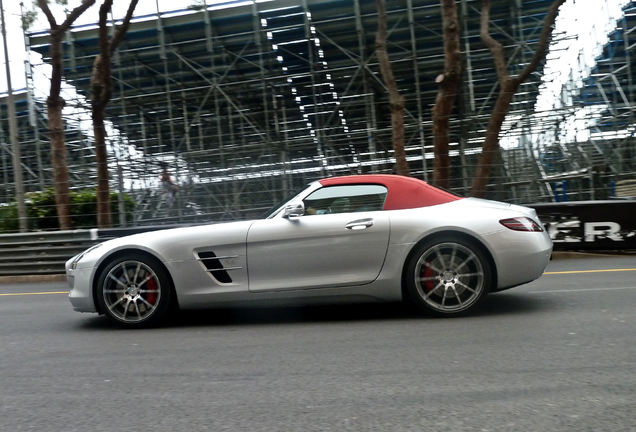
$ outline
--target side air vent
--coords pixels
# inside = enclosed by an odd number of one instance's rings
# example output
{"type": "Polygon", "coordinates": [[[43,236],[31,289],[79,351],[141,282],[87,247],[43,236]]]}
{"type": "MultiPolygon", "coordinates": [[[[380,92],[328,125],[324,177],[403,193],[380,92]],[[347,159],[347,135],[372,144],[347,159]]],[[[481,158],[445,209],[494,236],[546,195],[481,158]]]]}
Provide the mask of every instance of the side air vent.
{"type": "Polygon", "coordinates": [[[201,251],[197,253],[200,260],[205,267],[219,283],[231,283],[232,280],[228,273],[221,263],[219,258],[211,251],[201,251]]]}

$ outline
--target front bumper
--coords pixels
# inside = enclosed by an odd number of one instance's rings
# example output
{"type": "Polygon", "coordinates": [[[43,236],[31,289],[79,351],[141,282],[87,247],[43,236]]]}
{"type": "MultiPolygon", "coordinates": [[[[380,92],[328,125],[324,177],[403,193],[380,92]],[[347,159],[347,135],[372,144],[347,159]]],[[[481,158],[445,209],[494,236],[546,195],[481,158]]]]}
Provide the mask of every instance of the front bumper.
{"type": "Polygon", "coordinates": [[[69,299],[74,310],[80,312],[97,312],[93,298],[91,286],[91,278],[92,270],[90,267],[78,268],[72,269],[72,259],[66,263],[66,275],[70,290],[69,295],[69,299]]]}

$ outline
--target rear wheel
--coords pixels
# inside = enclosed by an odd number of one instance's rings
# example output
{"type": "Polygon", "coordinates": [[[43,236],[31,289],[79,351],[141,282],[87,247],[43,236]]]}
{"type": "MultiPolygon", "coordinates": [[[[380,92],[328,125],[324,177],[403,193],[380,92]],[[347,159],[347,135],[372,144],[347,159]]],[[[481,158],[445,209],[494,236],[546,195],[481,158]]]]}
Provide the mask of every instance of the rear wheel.
{"type": "Polygon", "coordinates": [[[107,265],[100,275],[96,292],[96,297],[101,309],[109,319],[125,327],[144,327],[156,324],[166,315],[171,299],[171,291],[170,280],[165,270],[156,259],[140,254],[131,253],[116,258],[107,265]]]}
{"type": "Polygon", "coordinates": [[[489,262],[482,250],[473,243],[460,238],[450,236],[446,238],[438,238],[420,245],[408,261],[405,271],[405,288],[407,297],[419,308],[428,310],[440,315],[455,315],[462,314],[472,309],[484,298],[492,283],[492,270],[489,262]]]}

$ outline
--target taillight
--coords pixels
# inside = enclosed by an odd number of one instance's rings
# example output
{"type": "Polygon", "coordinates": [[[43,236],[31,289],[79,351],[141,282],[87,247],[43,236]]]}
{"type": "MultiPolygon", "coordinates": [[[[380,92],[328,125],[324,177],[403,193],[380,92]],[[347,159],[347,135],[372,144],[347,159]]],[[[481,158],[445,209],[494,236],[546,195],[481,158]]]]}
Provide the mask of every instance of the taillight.
{"type": "Polygon", "coordinates": [[[509,229],[516,231],[537,232],[543,232],[543,227],[532,219],[525,217],[516,217],[514,218],[504,219],[499,221],[502,225],[509,229]]]}

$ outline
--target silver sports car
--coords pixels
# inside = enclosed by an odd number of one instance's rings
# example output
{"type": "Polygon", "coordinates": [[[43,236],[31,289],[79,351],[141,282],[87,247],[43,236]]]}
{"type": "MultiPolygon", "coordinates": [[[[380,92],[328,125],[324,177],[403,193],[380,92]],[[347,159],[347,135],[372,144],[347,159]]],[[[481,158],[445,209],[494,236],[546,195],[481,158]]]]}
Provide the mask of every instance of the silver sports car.
{"type": "Polygon", "coordinates": [[[472,198],[462,198],[433,187],[417,179],[391,175],[361,175],[323,179],[315,182],[286,202],[275,208],[264,219],[205,225],[148,232],[110,240],[92,247],[65,263],[70,288],[70,301],[76,311],[102,313],[113,321],[127,327],[148,326],[166,318],[174,307],[189,309],[248,303],[365,300],[394,301],[404,299],[421,309],[440,315],[457,315],[471,310],[490,292],[496,292],[534,280],[542,274],[550,258],[553,244],[531,208],[472,198]]]}

